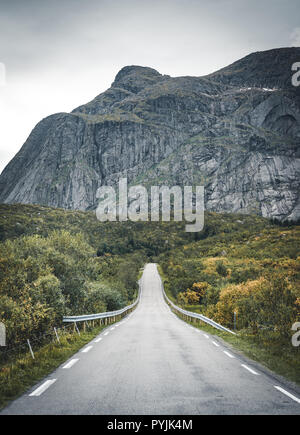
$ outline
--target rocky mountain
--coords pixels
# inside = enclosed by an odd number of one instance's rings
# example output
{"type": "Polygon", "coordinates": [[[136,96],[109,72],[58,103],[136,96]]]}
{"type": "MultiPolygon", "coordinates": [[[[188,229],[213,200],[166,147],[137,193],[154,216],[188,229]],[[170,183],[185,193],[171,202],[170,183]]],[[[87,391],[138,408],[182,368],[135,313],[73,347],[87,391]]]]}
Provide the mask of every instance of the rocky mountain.
{"type": "Polygon", "coordinates": [[[205,184],[206,208],[210,210],[260,214],[267,217],[295,220],[300,218],[300,89],[291,85],[291,64],[300,61],[300,48],[286,48],[254,53],[215,73],[204,77],[169,77],[147,67],[127,66],[119,72],[110,88],[90,102],[77,108],[71,113],[58,113],[43,119],[34,129],[21,149],[0,175],[0,201],[6,203],[29,203],[84,210],[95,208],[97,204],[96,191],[103,184],[117,184],[120,177],[127,177],[130,183],[181,185],[205,184]]]}

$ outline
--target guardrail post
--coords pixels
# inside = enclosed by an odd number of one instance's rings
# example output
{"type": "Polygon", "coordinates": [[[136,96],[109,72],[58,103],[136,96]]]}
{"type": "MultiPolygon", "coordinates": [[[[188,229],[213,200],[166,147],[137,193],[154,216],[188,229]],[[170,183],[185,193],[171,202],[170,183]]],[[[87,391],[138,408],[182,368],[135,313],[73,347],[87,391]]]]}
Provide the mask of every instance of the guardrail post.
{"type": "Polygon", "coordinates": [[[27,339],[27,341],[29,348],[32,358],[33,359],[35,359],[35,357],[31,346],[30,343],[29,339],[27,339]]]}
{"type": "Polygon", "coordinates": [[[54,330],[58,343],[60,343],[60,341],[58,333],[55,327],[54,326],[54,330]]]}
{"type": "Polygon", "coordinates": [[[74,322],[74,327],[78,334],[79,335],[80,335],[80,331],[79,330],[76,322],[74,322]]]}

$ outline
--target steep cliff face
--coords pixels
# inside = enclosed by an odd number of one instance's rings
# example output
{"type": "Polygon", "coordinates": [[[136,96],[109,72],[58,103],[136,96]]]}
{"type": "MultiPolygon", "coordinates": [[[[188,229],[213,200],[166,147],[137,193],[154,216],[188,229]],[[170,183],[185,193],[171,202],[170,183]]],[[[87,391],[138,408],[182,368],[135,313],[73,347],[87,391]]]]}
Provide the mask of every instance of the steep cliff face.
{"type": "Polygon", "coordinates": [[[116,184],[120,177],[126,176],[131,183],[181,185],[206,184],[206,209],[260,214],[281,219],[299,219],[300,215],[300,96],[298,88],[291,87],[291,64],[300,60],[300,48],[290,48],[252,54],[230,66],[207,77],[182,77],[174,78],[162,75],[150,68],[131,66],[122,69],[109,89],[89,103],[79,107],[69,114],[63,113],[53,115],[41,121],[35,128],[20,151],[4,170],[0,178],[0,201],[8,203],[18,202],[43,204],[52,206],[86,210],[97,206],[96,191],[103,184],[116,184]]]}

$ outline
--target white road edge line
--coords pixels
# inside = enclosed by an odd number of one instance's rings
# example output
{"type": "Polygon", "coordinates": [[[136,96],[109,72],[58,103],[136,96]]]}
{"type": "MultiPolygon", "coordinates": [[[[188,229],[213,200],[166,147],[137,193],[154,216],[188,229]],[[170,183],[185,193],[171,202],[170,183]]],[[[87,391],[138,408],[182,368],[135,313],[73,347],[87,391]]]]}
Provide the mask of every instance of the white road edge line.
{"type": "Polygon", "coordinates": [[[96,344],[97,343],[100,342],[102,339],[102,337],[100,337],[94,340],[96,344]]]}
{"type": "Polygon", "coordinates": [[[234,359],[235,357],[230,353],[224,350],[223,352],[230,358],[234,359]]]}
{"type": "Polygon", "coordinates": [[[103,334],[105,335],[103,336],[107,336],[109,333],[109,332],[107,332],[103,334]]]}
{"type": "Polygon", "coordinates": [[[80,360],[78,359],[72,359],[72,360],[68,362],[64,367],[63,365],[63,369],[69,369],[80,360]]]}
{"type": "Polygon", "coordinates": [[[56,379],[51,379],[53,380],[48,380],[43,383],[43,384],[30,394],[28,395],[31,396],[39,396],[45,391],[54,383],[56,382],[56,379]]]}
{"type": "Polygon", "coordinates": [[[290,393],[282,388],[278,386],[274,386],[274,388],[278,390],[290,398],[298,403],[300,403],[300,399],[290,393]]]}
{"type": "Polygon", "coordinates": [[[217,347],[220,347],[220,345],[214,341],[211,342],[217,347]]]}
{"type": "Polygon", "coordinates": [[[202,334],[206,337],[205,338],[209,339],[209,336],[205,334],[202,334]]]}
{"type": "Polygon", "coordinates": [[[244,364],[242,364],[240,365],[251,373],[255,375],[258,375],[258,373],[246,365],[244,364]]]}
{"type": "Polygon", "coordinates": [[[82,353],[86,353],[90,351],[93,347],[94,346],[89,346],[87,347],[81,351],[82,353]]]}

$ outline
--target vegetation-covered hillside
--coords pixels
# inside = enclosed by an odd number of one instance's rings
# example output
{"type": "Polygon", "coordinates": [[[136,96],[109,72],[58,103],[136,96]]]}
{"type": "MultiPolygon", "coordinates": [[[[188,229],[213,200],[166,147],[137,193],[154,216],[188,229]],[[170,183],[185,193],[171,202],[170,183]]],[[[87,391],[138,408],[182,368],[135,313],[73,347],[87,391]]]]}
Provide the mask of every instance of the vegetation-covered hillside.
{"type": "Polygon", "coordinates": [[[58,323],[65,314],[84,314],[120,308],[134,299],[136,293],[138,272],[141,266],[148,261],[158,262],[162,267],[167,292],[178,304],[202,313],[233,329],[233,313],[237,312],[237,328],[258,337],[262,342],[267,340],[290,345],[292,323],[299,320],[300,302],[300,226],[279,226],[258,216],[206,213],[205,228],[201,233],[186,233],[184,223],[153,223],[149,222],[99,223],[92,212],[68,211],[39,206],[23,205],[0,205],[0,317],[7,325],[9,341],[15,343],[58,323]]]}
{"type": "Polygon", "coordinates": [[[6,324],[8,345],[15,346],[23,342],[29,337],[33,337],[61,324],[63,315],[73,315],[116,310],[128,304],[136,297],[138,271],[145,261],[142,256],[134,254],[130,257],[106,254],[97,258],[97,247],[104,238],[105,230],[92,215],[34,206],[3,206],[0,211],[1,222],[0,265],[0,320],[6,324]]]}

